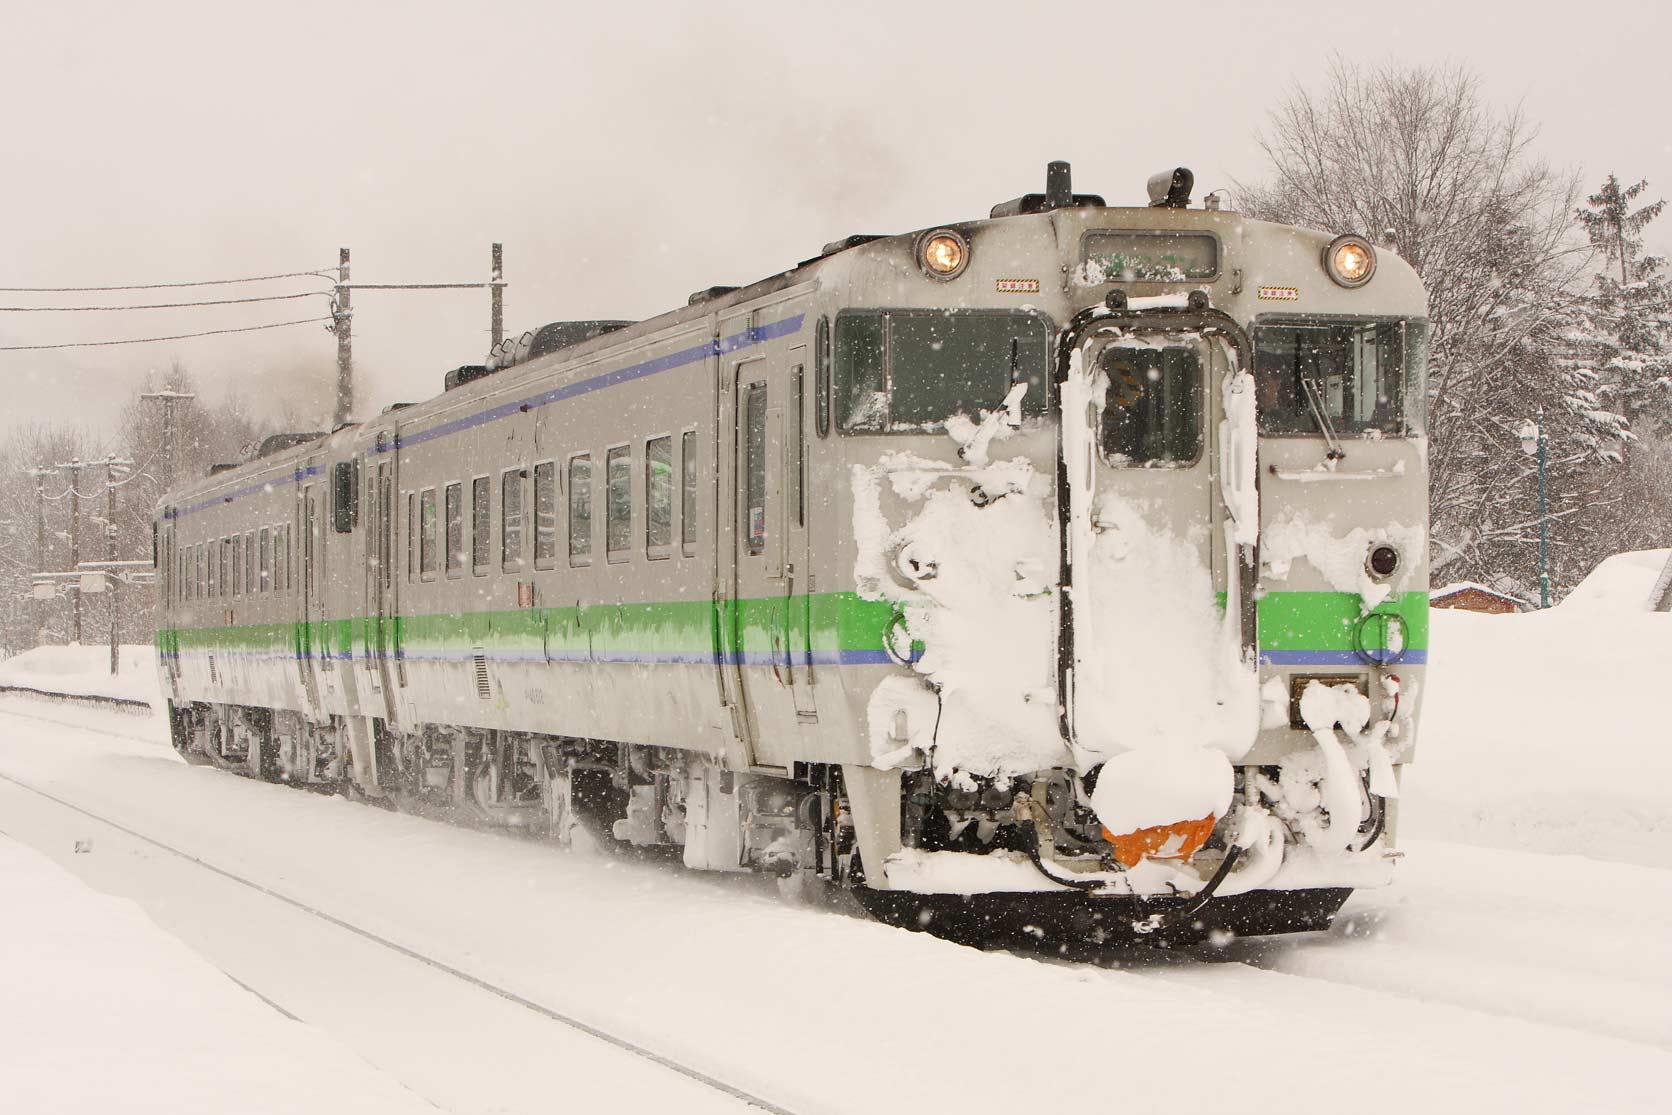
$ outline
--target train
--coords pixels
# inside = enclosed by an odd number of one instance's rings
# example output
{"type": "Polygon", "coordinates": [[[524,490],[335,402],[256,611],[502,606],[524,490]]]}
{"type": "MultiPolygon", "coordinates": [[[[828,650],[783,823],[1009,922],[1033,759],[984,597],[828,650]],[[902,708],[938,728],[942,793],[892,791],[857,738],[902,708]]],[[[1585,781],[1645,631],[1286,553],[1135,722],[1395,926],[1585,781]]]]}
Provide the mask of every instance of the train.
{"type": "Polygon", "coordinates": [[[988,216],[894,235],[849,235],[783,272],[742,287],[712,286],[651,320],[557,321],[495,346],[483,363],[445,371],[437,396],[323,433],[276,434],[241,461],[166,493],[155,508],[158,658],[174,744],[191,761],[431,815],[677,860],[691,870],[765,873],[790,890],[846,893],[884,922],[953,936],[1043,932],[1096,942],[1186,942],[1327,928],[1353,889],[1388,884],[1396,867],[1399,784],[1415,747],[1427,656],[1426,295],[1417,274],[1384,243],[1245,218],[1218,192],[1197,203],[1186,167],[1149,179],[1147,204],[1120,207],[1074,190],[1069,165],[1049,165],[1044,190],[995,205],[988,216]]]}

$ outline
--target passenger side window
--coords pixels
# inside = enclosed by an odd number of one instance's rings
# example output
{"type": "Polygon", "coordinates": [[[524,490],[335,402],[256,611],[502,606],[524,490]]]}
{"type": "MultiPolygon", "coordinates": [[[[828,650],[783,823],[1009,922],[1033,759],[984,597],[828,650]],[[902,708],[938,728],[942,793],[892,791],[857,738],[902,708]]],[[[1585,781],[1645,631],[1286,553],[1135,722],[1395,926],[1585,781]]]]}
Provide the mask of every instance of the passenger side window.
{"type": "Polygon", "coordinates": [[[273,588],[272,577],[272,538],[270,528],[264,527],[259,530],[259,591],[268,592],[273,588]]]}
{"type": "Polygon", "coordinates": [[[534,524],[535,528],[534,557],[536,568],[549,568],[555,559],[557,540],[557,502],[555,462],[543,462],[534,467],[534,524]]]}
{"type": "Polygon", "coordinates": [[[502,569],[506,571],[515,571],[521,569],[523,558],[523,469],[514,469],[502,473],[501,531],[502,569]]]}
{"type": "Polygon", "coordinates": [[[241,536],[234,536],[231,540],[230,552],[231,556],[230,563],[230,595],[236,597],[242,595],[243,540],[241,536]]]}
{"type": "Polygon", "coordinates": [[[571,458],[568,467],[569,493],[569,553],[571,566],[584,566],[590,564],[592,548],[591,524],[592,518],[592,488],[590,454],[580,454],[571,458]]]}
{"type": "Polygon", "coordinates": [[[447,486],[445,490],[446,546],[446,572],[451,575],[462,571],[465,559],[463,519],[463,501],[461,484],[455,483],[447,486]]]}
{"type": "Polygon", "coordinates": [[[255,532],[246,532],[244,539],[243,553],[244,561],[243,574],[245,585],[245,595],[251,595],[258,591],[256,576],[256,539],[255,532]]]}
{"type": "Polygon", "coordinates": [[[433,488],[422,492],[420,499],[420,514],[421,518],[420,539],[421,552],[420,569],[423,576],[428,577],[436,573],[438,568],[438,534],[436,493],[433,488]]]}
{"type": "Polygon", "coordinates": [[[625,446],[608,449],[606,464],[606,549],[608,561],[625,560],[631,545],[631,464],[630,449],[625,446]]]}
{"type": "Polygon", "coordinates": [[[473,573],[480,575],[487,573],[490,560],[491,536],[491,490],[489,477],[477,477],[472,482],[472,527],[471,560],[473,573]]]}
{"type": "Polygon", "coordinates": [[[645,455],[645,477],[646,539],[647,555],[652,558],[665,558],[670,556],[673,537],[673,479],[672,438],[665,436],[647,440],[645,455]]]}

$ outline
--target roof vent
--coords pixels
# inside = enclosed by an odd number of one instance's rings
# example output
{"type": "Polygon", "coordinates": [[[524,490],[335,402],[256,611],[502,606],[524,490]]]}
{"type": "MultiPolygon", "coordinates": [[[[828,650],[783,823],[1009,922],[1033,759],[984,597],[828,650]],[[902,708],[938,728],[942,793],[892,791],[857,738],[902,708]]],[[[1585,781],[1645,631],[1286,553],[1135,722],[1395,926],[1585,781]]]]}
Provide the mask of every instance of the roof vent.
{"type": "Polygon", "coordinates": [[[1061,208],[1088,207],[1103,207],[1106,203],[1100,195],[1079,195],[1072,192],[1070,163],[1059,160],[1050,162],[1047,167],[1046,193],[1040,194],[1028,194],[994,206],[989,216],[996,218],[1049,211],[1061,208]]]}
{"type": "Polygon", "coordinates": [[[273,434],[263,439],[255,451],[254,458],[258,459],[272,456],[290,449],[322,438],[327,435],[323,432],[289,432],[273,434]]]}
{"type": "Polygon", "coordinates": [[[739,286],[716,285],[691,294],[688,299],[688,305],[692,306],[712,301],[739,290],[739,286]]]}

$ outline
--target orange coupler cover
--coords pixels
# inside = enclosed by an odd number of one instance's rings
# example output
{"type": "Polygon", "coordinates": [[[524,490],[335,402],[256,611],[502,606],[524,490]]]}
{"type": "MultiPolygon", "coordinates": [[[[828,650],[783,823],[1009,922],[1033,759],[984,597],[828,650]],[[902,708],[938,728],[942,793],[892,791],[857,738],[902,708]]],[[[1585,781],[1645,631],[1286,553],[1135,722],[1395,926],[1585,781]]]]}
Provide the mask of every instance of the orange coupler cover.
{"type": "Polygon", "coordinates": [[[1124,866],[1133,867],[1143,858],[1189,860],[1205,843],[1213,831],[1217,818],[1211,813],[1200,819],[1149,827],[1118,836],[1104,829],[1104,837],[1113,847],[1116,859],[1124,866]]]}

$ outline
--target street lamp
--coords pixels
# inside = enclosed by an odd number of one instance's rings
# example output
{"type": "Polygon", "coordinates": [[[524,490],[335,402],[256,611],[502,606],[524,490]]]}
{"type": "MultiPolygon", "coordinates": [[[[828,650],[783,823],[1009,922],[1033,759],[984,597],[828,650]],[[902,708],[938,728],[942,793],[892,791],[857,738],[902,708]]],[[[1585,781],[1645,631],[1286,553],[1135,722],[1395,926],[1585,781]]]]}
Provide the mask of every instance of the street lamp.
{"type": "Polygon", "coordinates": [[[1542,423],[1544,413],[1540,407],[1536,420],[1524,422],[1518,432],[1521,447],[1527,455],[1536,457],[1537,463],[1539,503],[1540,559],[1540,609],[1547,609],[1550,603],[1548,564],[1548,520],[1546,508],[1546,470],[1548,439],[1542,423]]]}

